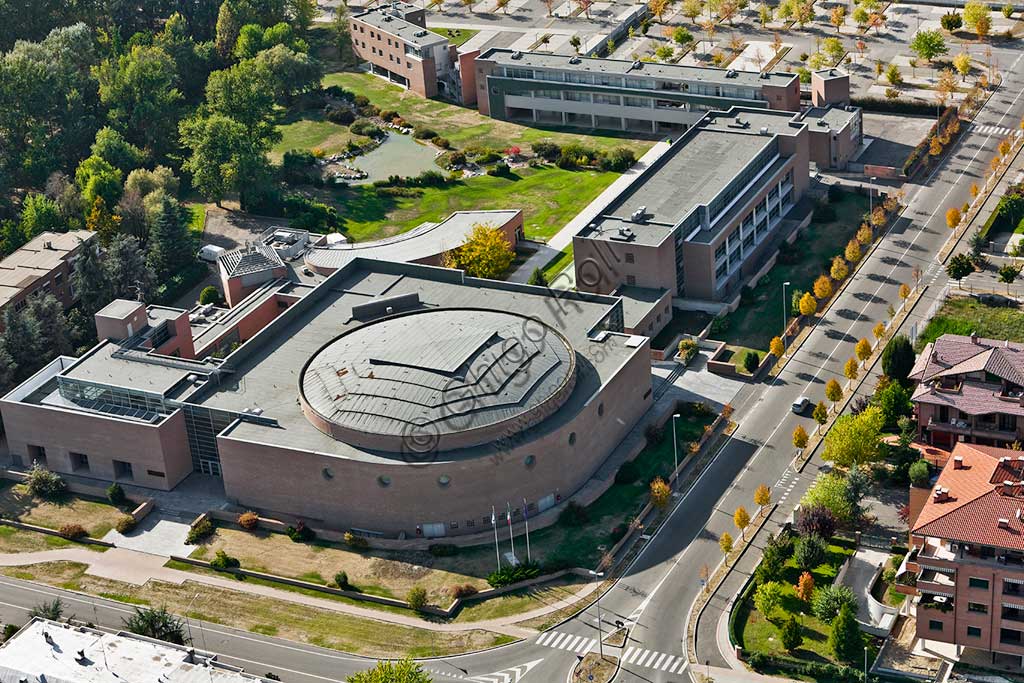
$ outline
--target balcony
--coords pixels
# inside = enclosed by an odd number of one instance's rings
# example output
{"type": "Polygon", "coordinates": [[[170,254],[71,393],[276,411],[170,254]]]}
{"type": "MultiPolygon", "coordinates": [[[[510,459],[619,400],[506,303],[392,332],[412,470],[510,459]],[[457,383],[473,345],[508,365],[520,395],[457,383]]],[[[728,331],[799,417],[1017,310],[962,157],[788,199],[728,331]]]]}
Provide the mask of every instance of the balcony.
{"type": "Polygon", "coordinates": [[[1009,608],[1004,606],[1001,611],[1001,619],[1005,621],[1011,621],[1024,623],[1024,609],[1009,608]]]}
{"type": "Polygon", "coordinates": [[[929,593],[933,591],[940,593],[953,593],[955,588],[955,581],[952,575],[952,569],[949,573],[935,569],[929,568],[922,568],[917,577],[916,582],[916,586],[919,591],[923,593],[929,593]]]}
{"type": "Polygon", "coordinates": [[[919,620],[921,617],[921,610],[932,611],[945,614],[952,613],[954,609],[954,601],[951,596],[922,592],[920,595],[920,599],[917,605],[919,620]]]}
{"type": "Polygon", "coordinates": [[[943,421],[933,417],[928,420],[927,426],[928,430],[948,432],[968,436],[977,436],[1011,442],[1018,438],[1016,430],[1001,429],[997,421],[985,421],[976,419],[956,419],[943,421]]]}

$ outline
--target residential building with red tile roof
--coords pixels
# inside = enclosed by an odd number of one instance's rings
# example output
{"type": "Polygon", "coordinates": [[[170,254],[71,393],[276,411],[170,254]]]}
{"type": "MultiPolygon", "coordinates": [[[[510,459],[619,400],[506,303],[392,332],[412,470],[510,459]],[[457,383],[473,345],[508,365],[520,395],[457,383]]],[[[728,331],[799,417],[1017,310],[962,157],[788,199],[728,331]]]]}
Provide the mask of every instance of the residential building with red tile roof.
{"type": "Polygon", "coordinates": [[[914,598],[911,606],[916,613],[918,638],[989,652],[993,662],[1010,660],[1024,668],[1024,452],[974,444],[958,443],[940,473],[911,529],[912,549],[899,573],[899,581],[914,598]]]}
{"type": "Polygon", "coordinates": [[[909,378],[919,382],[912,399],[922,441],[944,448],[950,448],[958,442],[997,446],[1007,446],[1024,439],[1024,345],[972,336],[946,334],[926,346],[918,358],[909,378]]]}

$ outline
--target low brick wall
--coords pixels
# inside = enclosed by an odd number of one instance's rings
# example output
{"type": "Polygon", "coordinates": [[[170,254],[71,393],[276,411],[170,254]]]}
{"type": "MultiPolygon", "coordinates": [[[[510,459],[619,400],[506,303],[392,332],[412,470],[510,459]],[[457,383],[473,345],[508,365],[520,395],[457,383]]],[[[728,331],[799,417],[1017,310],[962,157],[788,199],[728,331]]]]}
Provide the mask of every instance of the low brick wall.
{"type": "Polygon", "coordinates": [[[156,508],[156,502],[152,499],[146,499],[129,513],[136,523],[140,522],[151,512],[156,508]]]}
{"type": "MultiPolygon", "coordinates": [[[[0,518],[0,525],[10,526],[19,529],[46,534],[47,535],[65,538],[57,530],[24,523],[8,519],[0,518]]],[[[66,540],[89,545],[95,545],[109,548],[116,547],[112,543],[88,537],[83,537],[78,539],[66,539],[66,540]]]]}

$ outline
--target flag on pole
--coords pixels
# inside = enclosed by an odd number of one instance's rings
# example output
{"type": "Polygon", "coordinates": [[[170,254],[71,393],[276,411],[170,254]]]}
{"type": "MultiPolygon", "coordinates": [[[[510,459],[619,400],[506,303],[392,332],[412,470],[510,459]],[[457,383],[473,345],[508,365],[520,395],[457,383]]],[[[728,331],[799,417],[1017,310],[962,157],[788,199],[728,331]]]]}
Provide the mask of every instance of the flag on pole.
{"type": "Polygon", "coordinates": [[[510,536],[511,550],[514,564],[518,564],[515,558],[514,539],[513,529],[512,522],[512,510],[509,502],[507,500],[507,520],[510,536]]]}
{"type": "Polygon", "coordinates": [[[494,506],[492,504],[492,509],[491,522],[494,533],[497,567],[500,572],[501,567],[499,546],[498,539],[498,535],[496,523],[496,514],[494,506]]]}

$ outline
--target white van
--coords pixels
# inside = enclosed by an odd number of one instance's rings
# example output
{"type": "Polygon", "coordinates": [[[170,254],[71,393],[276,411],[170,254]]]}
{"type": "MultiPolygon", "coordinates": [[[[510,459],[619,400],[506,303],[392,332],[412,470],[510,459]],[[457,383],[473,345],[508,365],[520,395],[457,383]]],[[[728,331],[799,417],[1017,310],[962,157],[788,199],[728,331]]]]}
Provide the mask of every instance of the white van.
{"type": "Polygon", "coordinates": [[[197,254],[198,259],[208,262],[213,263],[217,261],[218,257],[226,252],[226,248],[210,244],[202,245],[197,254]]]}

